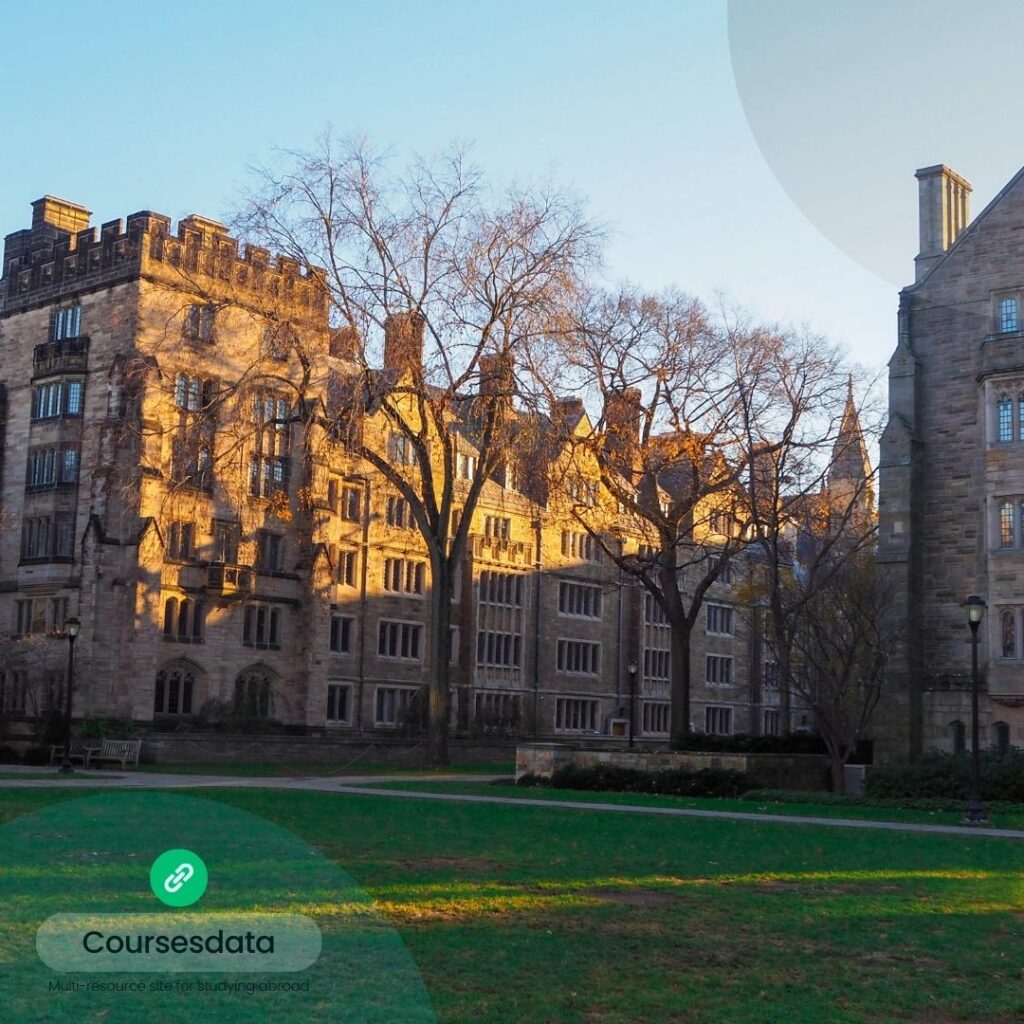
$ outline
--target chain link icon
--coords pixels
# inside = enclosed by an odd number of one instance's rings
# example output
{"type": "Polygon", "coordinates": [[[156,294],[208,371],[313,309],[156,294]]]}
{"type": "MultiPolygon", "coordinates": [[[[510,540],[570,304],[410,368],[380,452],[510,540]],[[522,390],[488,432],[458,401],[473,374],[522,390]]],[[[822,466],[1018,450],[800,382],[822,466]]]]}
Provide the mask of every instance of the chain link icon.
{"type": "Polygon", "coordinates": [[[185,883],[189,881],[193,876],[195,872],[193,866],[187,862],[178,866],[176,870],[165,879],[163,886],[166,892],[171,893],[175,893],[179,891],[185,883]]]}

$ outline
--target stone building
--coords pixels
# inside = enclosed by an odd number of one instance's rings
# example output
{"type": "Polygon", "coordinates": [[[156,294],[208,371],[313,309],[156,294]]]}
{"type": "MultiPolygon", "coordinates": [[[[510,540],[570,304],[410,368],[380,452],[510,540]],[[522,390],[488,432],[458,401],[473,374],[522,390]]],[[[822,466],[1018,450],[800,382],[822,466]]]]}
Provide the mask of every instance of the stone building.
{"type": "Polygon", "coordinates": [[[890,679],[891,707],[882,719],[890,728],[884,744],[890,756],[903,757],[931,749],[959,750],[969,742],[971,661],[970,634],[962,603],[969,594],[981,595],[989,606],[980,628],[981,744],[1004,746],[1024,741],[1024,449],[1024,256],[1020,244],[1024,220],[1024,171],[1018,173],[973,222],[969,215],[970,183],[948,167],[939,165],[918,170],[920,229],[915,281],[900,292],[897,347],[889,363],[889,421],[881,441],[879,562],[897,584],[903,651],[890,679]]]}
{"type": "MultiPolygon", "coordinates": [[[[24,725],[63,701],[66,618],[78,617],[75,717],[130,719],[137,730],[187,730],[192,723],[249,725],[262,719],[310,734],[353,736],[414,731],[429,651],[424,596],[431,584],[424,545],[399,494],[349,451],[324,412],[350,368],[352,336],[330,328],[324,282],[292,261],[250,245],[241,250],[222,225],[195,215],[173,229],[168,218],[145,211],[93,228],[83,206],[47,196],[33,204],[32,227],[6,236],[0,304],[0,709],[7,724],[24,725]]],[[[485,485],[453,603],[452,726],[464,735],[625,735],[634,680],[638,737],[665,741],[668,731],[668,638],[658,611],[559,510],[559,499],[506,472],[485,485]]],[[[695,641],[694,729],[717,732],[776,731],[778,705],[761,684],[760,649],[728,577],[716,583],[695,641]]],[[[415,349],[415,319],[389,320],[382,373],[397,370],[415,349]]],[[[362,425],[391,458],[402,459],[401,442],[372,411],[362,425]]],[[[471,432],[465,431],[459,458],[473,459],[471,432]]],[[[620,532],[623,545],[643,540],[620,532]]]]}

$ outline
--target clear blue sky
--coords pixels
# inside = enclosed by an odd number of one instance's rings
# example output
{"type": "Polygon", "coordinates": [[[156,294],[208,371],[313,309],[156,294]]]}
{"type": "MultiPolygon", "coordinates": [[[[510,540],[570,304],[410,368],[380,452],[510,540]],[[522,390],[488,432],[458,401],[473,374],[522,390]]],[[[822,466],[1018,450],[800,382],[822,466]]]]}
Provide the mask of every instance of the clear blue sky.
{"type": "MultiPolygon", "coordinates": [[[[272,161],[274,147],[307,147],[329,122],[340,132],[358,131],[401,153],[439,149],[452,140],[473,142],[478,163],[499,176],[551,175],[586,196],[593,214],[613,227],[609,272],[654,287],[672,283],[712,301],[719,290],[765,319],[802,322],[844,344],[867,366],[881,367],[894,347],[897,284],[911,281],[916,240],[914,167],[945,160],[984,187],[988,199],[1016,168],[1012,133],[991,129],[1002,145],[998,158],[985,148],[976,94],[964,101],[964,77],[946,69],[929,96],[915,62],[892,41],[915,39],[913,19],[926,16],[950,46],[961,44],[964,22],[960,5],[908,0],[898,15],[878,0],[845,5],[844,18],[829,20],[837,5],[800,0],[564,0],[412,2],[179,0],[169,4],[41,1],[5,6],[2,12],[0,234],[28,226],[29,202],[49,191],[93,209],[95,224],[145,207],[177,217],[194,212],[222,218],[231,209],[251,163],[272,161]],[[945,90],[973,114],[971,147],[942,99],[945,90]],[[933,112],[906,146],[894,145],[916,103],[933,112]]],[[[972,6],[971,26],[988,2],[1020,26],[1021,17],[1007,0],[983,0],[972,6]]]]}

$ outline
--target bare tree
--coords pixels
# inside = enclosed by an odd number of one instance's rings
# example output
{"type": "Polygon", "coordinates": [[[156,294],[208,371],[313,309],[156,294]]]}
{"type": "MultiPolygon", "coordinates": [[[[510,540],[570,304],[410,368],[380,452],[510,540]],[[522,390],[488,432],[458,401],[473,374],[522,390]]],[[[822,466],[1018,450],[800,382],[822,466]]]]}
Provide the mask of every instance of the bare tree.
{"type": "Polygon", "coordinates": [[[335,141],[325,136],[314,152],[289,154],[286,171],[264,170],[237,221],[245,234],[324,276],[336,351],[345,355],[348,369],[332,377],[328,413],[334,435],[344,437],[351,453],[377,471],[407,505],[430,559],[428,759],[434,765],[448,761],[450,608],[456,571],[465,553],[472,517],[486,481],[500,477],[510,460],[513,440],[530,420],[521,414],[527,398],[516,378],[518,351],[562,320],[581,275],[597,255],[600,235],[572,196],[553,188],[512,188],[500,193],[490,189],[457,149],[433,161],[417,160],[407,171],[393,176],[389,164],[358,140],[335,141]]]}
{"type": "MultiPolygon", "coordinates": [[[[618,506],[622,530],[640,539],[639,548],[629,550],[599,527],[587,505],[575,505],[573,513],[623,571],[636,579],[659,607],[671,629],[671,733],[677,737],[691,731],[691,637],[708,591],[736,555],[757,539],[750,481],[763,461],[806,456],[836,434],[845,377],[838,354],[818,340],[724,315],[716,322],[702,305],[674,291],[650,296],[626,286],[617,293],[590,295],[575,308],[571,322],[535,356],[536,377],[580,390],[598,411],[594,430],[586,437],[564,435],[599,466],[600,483],[618,506]],[[564,369],[556,377],[551,370],[555,362],[564,369]]],[[[551,388],[552,409],[561,408],[551,388]]]]}
{"type": "Polygon", "coordinates": [[[882,693],[886,666],[895,648],[896,638],[887,615],[892,603],[892,589],[876,565],[874,547],[867,532],[848,536],[837,543],[823,542],[824,550],[784,576],[780,586],[785,617],[780,628],[774,630],[770,643],[778,655],[786,645],[788,675],[780,680],[813,715],[815,728],[828,749],[834,791],[841,792],[843,768],[866,733],[882,693]]]}

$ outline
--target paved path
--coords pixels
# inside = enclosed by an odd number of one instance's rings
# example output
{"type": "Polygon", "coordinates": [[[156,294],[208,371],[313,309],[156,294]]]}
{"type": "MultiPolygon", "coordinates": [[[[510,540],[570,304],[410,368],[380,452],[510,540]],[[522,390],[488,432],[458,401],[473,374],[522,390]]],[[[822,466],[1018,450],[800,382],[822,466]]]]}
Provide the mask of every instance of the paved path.
{"type": "MultiPolygon", "coordinates": [[[[133,772],[115,775],[76,771],[73,775],[39,779],[0,778],[0,788],[137,788],[162,789],[187,788],[246,788],[313,791],[348,795],[478,804],[492,804],[607,813],[729,820],[761,823],[859,829],[1024,840],[1024,830],[969,827],[965,826],[776,814],[604,803],[526,797],[522,798],[388,789],[388,783],[411,781],[450,782],[490,782],[499,777],[492,774],[327,776],[263,777],[213,776],[133,772]]],[[[17,773],[16,767],[3,767],[2,772],[17,773]]],[[[38,773],[39,768],[23,771],[38,773]]]]}

